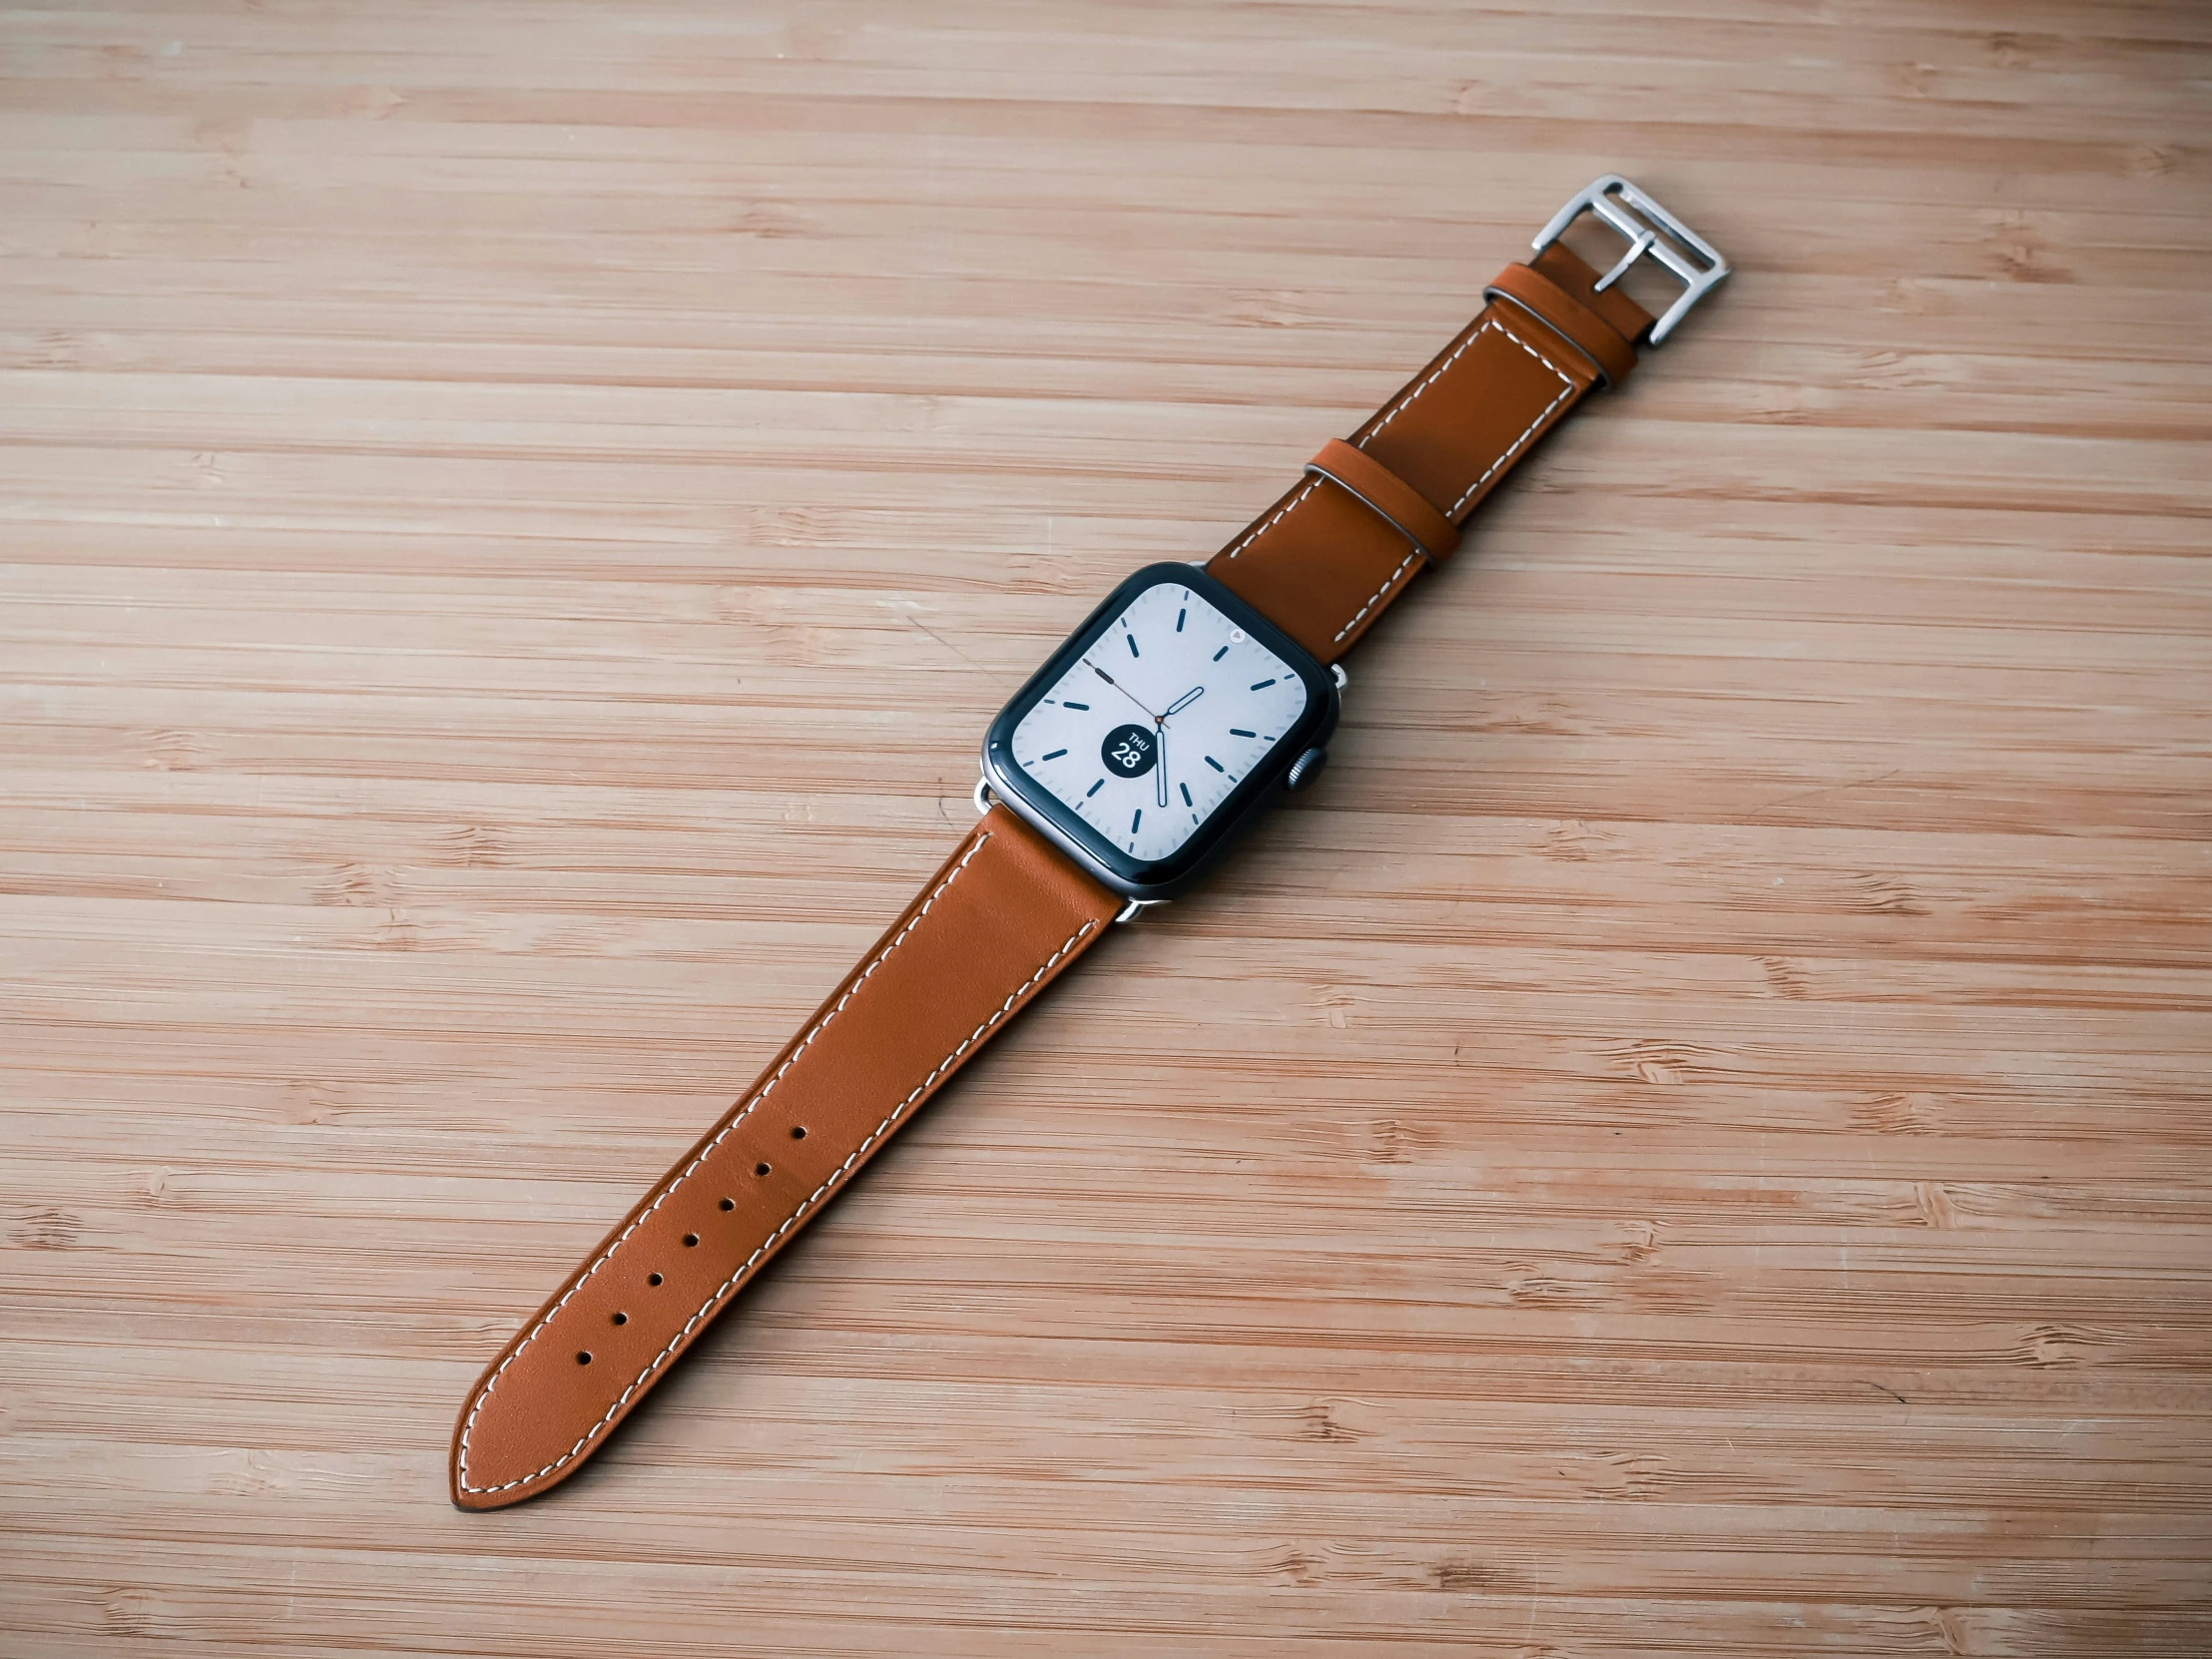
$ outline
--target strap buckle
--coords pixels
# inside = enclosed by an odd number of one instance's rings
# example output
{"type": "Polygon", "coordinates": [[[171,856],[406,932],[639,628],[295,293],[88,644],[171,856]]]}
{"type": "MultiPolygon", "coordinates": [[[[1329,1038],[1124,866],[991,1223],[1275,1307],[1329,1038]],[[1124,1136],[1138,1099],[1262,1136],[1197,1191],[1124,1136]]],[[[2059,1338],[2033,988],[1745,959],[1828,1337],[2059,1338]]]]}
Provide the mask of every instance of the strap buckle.
{"type": "Polygon", "coordinates": [[[1684,283],[1685,291],[1654,324],[1648,337],[1652,345],[1661,342],[1690,308],[1705,294],[1730,275],[1731,268],[1719,253],[1644,191],[1619,175],[1605,175],[1576,194],[1547,224],[1531,245],[1539,254],[1558,240],[1585,211],[1592,214],[1629,242],[1628,251],[1594,285],[1601,292],[1615,283],[1641,259],[1649,257],[1684,283]]]}

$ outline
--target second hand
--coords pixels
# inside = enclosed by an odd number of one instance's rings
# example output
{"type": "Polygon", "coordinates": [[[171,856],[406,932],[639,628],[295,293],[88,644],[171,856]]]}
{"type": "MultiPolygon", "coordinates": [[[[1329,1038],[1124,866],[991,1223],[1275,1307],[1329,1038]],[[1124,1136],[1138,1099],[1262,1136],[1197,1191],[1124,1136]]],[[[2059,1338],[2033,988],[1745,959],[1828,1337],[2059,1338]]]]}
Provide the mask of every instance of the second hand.
{"type": "Polygon", "coordinates": [[[1163,719],[1152,711],[1109,674],[1089,659],[1084,658],[1085,665],[1091,667],[1096,675],[1127,698],[1157,724],[1163,719]]]}

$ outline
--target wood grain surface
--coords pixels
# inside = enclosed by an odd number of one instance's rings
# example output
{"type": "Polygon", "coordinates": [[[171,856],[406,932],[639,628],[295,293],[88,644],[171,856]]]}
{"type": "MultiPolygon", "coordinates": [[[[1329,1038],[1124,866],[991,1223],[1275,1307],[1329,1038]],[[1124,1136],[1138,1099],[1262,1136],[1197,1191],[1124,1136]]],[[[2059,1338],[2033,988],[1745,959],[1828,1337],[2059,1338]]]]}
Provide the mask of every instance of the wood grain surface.
{"type": "Polygon", "coordinates": [[[120,0],[0,12],[0,1648],[9,1659],[791,1655],[2201,1655],[2212,1650],[2212,12],[2197,4],[1570,0],[1556,5],[709,4],[709,0],[120,0]],[[549,1499],[488,1517],[448,1507],[441,1464],[461,1393],[497,1345],[791,1032],[961,832],[986,718],[1101,592],[1140,562],[1209,554],[1467,318],[1485,281],[1576,187],[1619,168],[1726,249],[1739,273],[1640,372],[1550,442],[1358,655],[1334,768],[1197,895],[1116,934],[929,1110],[739,1306],[590,1469],[549,1499]]]}

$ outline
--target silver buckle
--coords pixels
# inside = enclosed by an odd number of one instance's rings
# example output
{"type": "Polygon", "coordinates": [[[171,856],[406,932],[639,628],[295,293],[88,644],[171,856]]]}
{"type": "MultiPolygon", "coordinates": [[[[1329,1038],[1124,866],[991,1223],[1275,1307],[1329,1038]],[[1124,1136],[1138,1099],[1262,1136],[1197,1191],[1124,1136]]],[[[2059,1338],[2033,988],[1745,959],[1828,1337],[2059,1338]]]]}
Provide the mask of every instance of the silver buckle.
{"type": "Polygon", "coordinates": [[[1608,289],[1642,258],[1650,257],[1685,284],[1685,291],[1655,323],[1648,336],[1651,344],[1660,343],[1699,298],[1728,276],[1731,269],[1720,254],[1646,193],[1621,176],[1607,174],[1576,194],[1550,221],[1532,243],[1539,254],[1558,240],[1576,219],[1588,211],[1628,241],[1629,247],[1618,263],[1595,282],[1597,291],[1608,289]]]}

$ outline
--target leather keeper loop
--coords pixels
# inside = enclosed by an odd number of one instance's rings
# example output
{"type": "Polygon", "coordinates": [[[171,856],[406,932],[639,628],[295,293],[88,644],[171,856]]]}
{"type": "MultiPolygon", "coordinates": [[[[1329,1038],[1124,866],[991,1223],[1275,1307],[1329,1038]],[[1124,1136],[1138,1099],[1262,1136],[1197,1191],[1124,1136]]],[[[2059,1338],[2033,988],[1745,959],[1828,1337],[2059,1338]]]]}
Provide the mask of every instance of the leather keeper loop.
{"type": "Polygon", "coordinates": [[[1598,370],[1601,382],[1608,387],[1619,385],[1635,367],[1637,359],[1632,343],[1596,311],[1541,273],[1523,264],[1508,265],[1485,290],[1487,294],[1504,297],[1526,309],[1586,356],[1598,370]]]}
{"type": "Polygon", "coordinates": [[[1340,440],[1330,439],[1304,470],[1327,478],[1349,492],[1403,535],[1432,566],[1447,557],[1459,545],[1459,531],[1431,502],[1362,449],[1340,440]]]}

